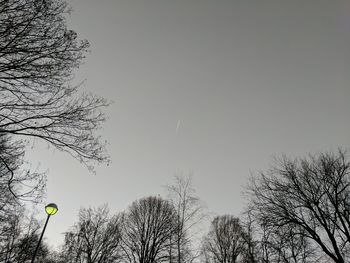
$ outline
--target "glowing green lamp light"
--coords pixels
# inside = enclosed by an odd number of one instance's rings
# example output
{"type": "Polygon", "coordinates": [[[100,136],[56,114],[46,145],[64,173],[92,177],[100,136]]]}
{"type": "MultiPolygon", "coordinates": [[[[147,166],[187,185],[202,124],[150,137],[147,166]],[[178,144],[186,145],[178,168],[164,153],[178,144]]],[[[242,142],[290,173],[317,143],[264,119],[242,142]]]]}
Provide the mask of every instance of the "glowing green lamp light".
{"type": "Polygon", "coordinates": [[[53,203],[51,203],[45,206],[45,210],[48,215],[53,215],[57,213],[58,209],[57,205],[53,203]]]}

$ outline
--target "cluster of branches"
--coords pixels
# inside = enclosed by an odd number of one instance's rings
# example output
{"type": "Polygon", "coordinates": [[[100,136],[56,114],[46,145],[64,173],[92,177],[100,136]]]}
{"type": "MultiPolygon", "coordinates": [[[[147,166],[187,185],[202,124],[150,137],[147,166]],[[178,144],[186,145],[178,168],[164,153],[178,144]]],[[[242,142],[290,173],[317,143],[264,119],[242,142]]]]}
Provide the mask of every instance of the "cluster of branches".
{"type": "MultiPolygon", "coordinates": [[[[110,216],[107,207],[103,206],[96,209],[80,209],[79,220],[65,235],[65,240],[56,262],[83,263],[87,262],[112,263],[156,263],[167,262],[171,263],[204,262],[215,262],[234,263],[241,259],[247,259],[246,242],[243,228],[240,223],[239,219],[232,216],[225,216],[217,217],[213,220],[211,230],[203,241],[202,249],[196,253],[191,249],[194,240],[189,235],[194,225],[182,224],[180,218],[183,214],[189,214],[187,210],[177,210],[173,204],[176,199],[164,199],[160,197],[151,196],[134,201],[125,212],[110,216]],[[187,232],[179,233],[187,228],[187,232]]],[[[197,223],[204,213],[191,213],[192,217],[189,221],[197,223]]],[[[190,211],[202,211],[203,206],[198,203],[192,203],[190,211]]],[[[186,185],[182,184],[178,187],[170,188],[179,190],[186,185]]],[[[181,178],[180,182],[187,182],[181,178]]]]}
{"type": "Polygon", "coordinates": [[[79,41],[75,32],[67,28],[65,18],[69,11],[67,4],[64,0],[0,0],[0,171],[0,181],[5,181],[11,193],[16,197],[36,197],[42,189],[43,183],[43,174],[21,170],[26,145],[33,140],[40,140],[60,150],[67,152],[91,169],[96,162],[108,161],[104,145],[96,132],[105,118],[100,109],[108,104],[106,100],[91,94],[78,92],[80,85],[72,85],[73,70],[79,67],[89,47],[88,41],[79,41]],[[31,182],[32,190],[29,186],[22,193],[16,185],[16,182],[26,183],[31,182]]]}

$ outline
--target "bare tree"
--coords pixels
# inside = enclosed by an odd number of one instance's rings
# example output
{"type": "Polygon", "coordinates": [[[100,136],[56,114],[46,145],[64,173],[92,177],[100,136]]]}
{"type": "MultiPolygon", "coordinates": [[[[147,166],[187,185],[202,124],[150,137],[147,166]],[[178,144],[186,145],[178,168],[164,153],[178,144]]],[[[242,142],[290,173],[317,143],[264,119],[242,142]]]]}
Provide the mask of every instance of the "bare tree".
{"type": "Polygon", "coordinates": [[[304,238],[299,241],[305,240],[317,246],[319,250],[323,251],[329,260],[340,263],[349,262],[350,258],[350,177],[350,164],[344,151],[340,150],[336,153],[325,153],[294,160],[284,157],[272,168],[266,173],[261,173],[259,177],[254,179],[249,187],[252,198],[251,206],[254,211],[256,219],[264,224],[267,229],[274,229],[274,233],[281,229],[293,230],[293,236],[304,238]]]}
{"type": "MultiPolygon", "coordinates": [[[[0,262],[9,262],[18,263],[29,262],[31,259],[38,242],[41,228],[38,222],[33,215],[27,215],[23,206],[18,206],[17,209],[10,214],[7,222],[2,222],[0,227],[1,231],[0,240],[0,262]]],[[[44,240],[40,245],[37,256],[38,263],[46,259],[48,255],[48,248],[44,240]]]]}
{"type": "Polygon", "coordinates": [[[202,249],[205,263],[234,263],[239,262],[239,257],[243,254],[244,248],[243,230],[238,218],[228,215],[214,217],[212,222],[210,231],[203,241],[203,245],[202,249]]]}
{"type": "Polygon", "coordinates": [[[180,263],[184,262],[189,263],[194,261],[200,254],[194,248],[194,239],[197,229],[195,229],[203,220],[206,217],[205,208],[202,202],[195,194],[195,189],[193,188],[191,176],[175,176],[175,181],[174,185],[167,186],[170,200],[176,211],[176,222],[177,226],[173,241],[175,245],[174,249],[170,249],[170,261],[180,263]]]}
{"type": "MultiPolygon", "coordinates": [[[[10,135],[19,154],[23,152],[26,144],[34,139],[39,139],[63,151],[67,152],[92,169],[94,163],[109,160],[104,149],[104,144],[95,133],[105,119],[100,109],[108,104],[105,99],[93,95],[78,93],[79,85],[72,85],[73,70],[80,65],[89,45],[87,41],[77,41],[77,33],[67,28],[65,16],[69,11],[65,0],[0,0],[0,135],[10,135]]],[[[0,163],[11,173],[15,173],[9,161],[24,157],[11,152],[6,152],[7,156],[2,152],[0,156],[0,163]]]]}
{"type": "Polygon", "coordinates": [[[176,227],[176,213],[173,206],[170,202],[159,197],[147,197],[133,202],[126,213],[124,223],[123,247],[125,254],[125,260],[130,263],[152,263],[169,262],[169,248],[173,245],[171,242],[171,237],[174,236],[176,227]]]}
{"type": "Polygon", "coordinates": [[[89,208],[87,209],[81,209],[79,213],[79,221],[73,226],[71,230],[65,233],[65,240],[61,255],[61,261],[69,263],[114,263],[119,261],[121,257],[121,249],[120,244],[122,236],[122,217],[119,215],[110,216],[107,206],[102,206],[96,209],[89,208]]]}

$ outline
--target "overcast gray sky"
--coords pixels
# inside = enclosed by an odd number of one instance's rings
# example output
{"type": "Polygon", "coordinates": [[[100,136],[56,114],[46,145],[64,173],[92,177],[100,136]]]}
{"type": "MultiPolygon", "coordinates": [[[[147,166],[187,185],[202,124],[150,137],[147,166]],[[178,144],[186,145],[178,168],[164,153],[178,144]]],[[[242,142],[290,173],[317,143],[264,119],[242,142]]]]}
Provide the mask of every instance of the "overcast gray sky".
{"type": "Polygon", "coordinates": [[[100,134],[108,141],[112,162],[110,166],[98,166],[96,175],[90,174],[85,167],[69,156],[38,145],[28,157],[34,163],[40,160],[40,170],[49,169],[47,201],[58,203],[59,213],[51,219],[46,236],[51,244],[56,245],[63,240],[61,233],[76,221],[79,208],[109,203],[112,212],[122,211],[136,198],[164,193],[162,186],[172,181],[172,177],[176,172],[193,173],[197,193],[214,213],[239,215],[245,205],[241,193],[250,173],[266,169],[274,157],[284,153],[290,156],[302,156],[309,152],[315,153],[326,150],[335,150],[338,146],[349,147],[350,135],[350,2],[346,0],[115,0],[70,0],[73,10],[68,23],[82,38],[91,41],[91,53],[75,76],[77,81],[86,79],[84,89],[113,100],[114,104],[106,110],[109,118],[100,134]]]}

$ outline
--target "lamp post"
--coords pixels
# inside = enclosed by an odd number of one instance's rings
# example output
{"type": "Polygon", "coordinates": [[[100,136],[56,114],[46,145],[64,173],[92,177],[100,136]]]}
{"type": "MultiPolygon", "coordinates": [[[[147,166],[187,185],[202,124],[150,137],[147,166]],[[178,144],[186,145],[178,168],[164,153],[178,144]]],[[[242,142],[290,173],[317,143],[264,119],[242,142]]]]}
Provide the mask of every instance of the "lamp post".
{"type": "Polygon", "coordinates": [[[43,229],[37,245],[33,255],[31,263],[34,263],[36,255],[40,246],[41,241],[43,237],[45,230],[49,220],[50,216],[56,214],[58,210],[57,204],[51,203],[45,206],[45,210],[47,214],[48,215],[43,229]]]}

